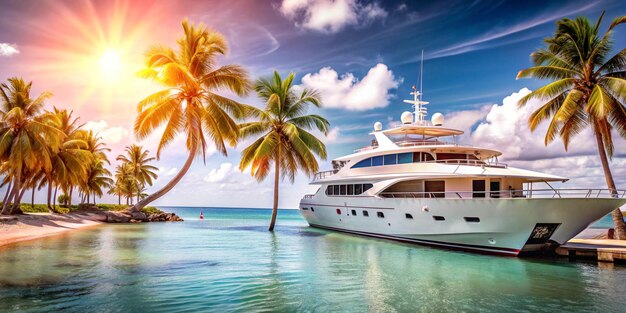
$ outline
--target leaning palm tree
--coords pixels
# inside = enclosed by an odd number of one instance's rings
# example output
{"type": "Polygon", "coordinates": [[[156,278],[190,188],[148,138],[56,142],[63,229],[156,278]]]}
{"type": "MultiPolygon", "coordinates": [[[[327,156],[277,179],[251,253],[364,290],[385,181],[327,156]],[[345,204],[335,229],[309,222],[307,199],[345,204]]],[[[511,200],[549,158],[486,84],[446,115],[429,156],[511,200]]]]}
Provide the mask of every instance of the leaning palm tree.
{"type": "Polygon", "coordinates": [[[238,65],[217,66],[216,58],[221,55],[225,55],[227,51],[227,43],[223,36],[201,24],[195,26],[184,19],[182,25],[185,35],[178,41],[179,51],[158,45],[150,48],[146,54],[146,67],[138,75],[162,83],[166,88],[147,97],[138,104],[139,114],[136,119],[134,129],[136,137],[141,140],[153,133],[159,126],[165,125],[156,154],[158,159],[162,150],[180,134],[186,136],[187,160],[179,172],[161,189],[138,202],[132,209],[136,211],[170,191],[185,175],[195,158],[199,156],[205,157],[208,142],[214,144],[219,152],[226,155],[226,142],[232,146],[237,143],[239,127],[229,114],[239,119],[246,114],[246,106],[226,97],[219,95],[218,91],[228,90],[240,96],[246,95],[251,87],[246,71],[238,65]]]}
{"type": "Polygon", "coordinates": [[[44,102],[52,94],[45,92],[33,99],[30,93],[33,82],[27,83],[22,79],[14,77],[8,79],[8,83],[0,84],[0,160],[6,162],[11,183],[9,187],[10,192],[3,205],[2,214],[8,214],[21,213],[20,207],[21,197],[24,192],[25,183],[29,177],[24,177],[24,173],[35,173],[41,170],[48,170],[52,168],[51,156],[52,152],[58,149],[64,136],[58,129],[59,121],[53,113],[43,112],[44,102]]]}
{"type": "MultiPolygon", "coordinates": [[[[574,20],[566,19],[558,21],[555,35],[546,39],[547,48],[534,51],[531,56],[534,66],[519,72],[518,78],[530,77],[554,81],[532,92],[520,100],[519,105],[523,107],[530,99],[538,99],[546,102],[529,117],[529,127],[533,132],[542,121],[550,120],[545,139],[546,145],[553,141],[557,136],[561,138],[567,151],[571,138],[589,126],[594,134],[607,185],[613,195],[618,195],[607,157],[612,158],[614,150],[612,129],[626,139],[626,108],[623,103],[626,99],[626,48],[609,58],[612,47],[611,35],[613,28],[626,21],[626,16],[616,18],[603,35],[598,34],[604,12],[594,25],[588,18],[579,17],[574,20]]],[[[612,214],[618,239],[626,239],[626,226],[621,212],[618,207],[612,214]]]]}
{"type": "MultiPolygon", "coordinates": [[[[133,177],[137,182],[137,184],[143,188],[147,185],[152,187],[153,179],[157,178],[156,172],[158,168],[150,164],[148,164],[156,159],[153,157],[149,157],[149,151],[138,145],[134,144],[125,148],[126,155],[118,155],[117,160],[122,162],[128,164],[133,177]]],[[[140,188],[137,188],[136,195],[137,203],[140,199],[140,188]]]]}
{"type": "Polygon", "coordinates": [[[293,183],[297,171],[301,170],[312,176],[319,168],[315,155],[322,159],[326,159],[326,149],[324,144],[307,130],[316,129],[327,135],[329,123],[326,119],[318,115],[305,115],[309,105],[320,106],[319,94],[315,90],[305,89],[298,95],[292,88],[293,73],[283,80],[276,71],[272,79],[259,79],[255,86],[255,90],[260,98],[265,101],[265,110],[251,109],[251,114],[257,116],[259,120],[242,124],[240,132],[242,138],[262,135],[242,151],[242,156],[239,167],[241,171],[251,166],[251,174],[259,181],[264,180],[272,169],[271,162],[274,166],[274,198],[272,215],[268,231],[273,231],[277,214],[279,192],[278,188],[280,178],[288,177],[293,183]]]}

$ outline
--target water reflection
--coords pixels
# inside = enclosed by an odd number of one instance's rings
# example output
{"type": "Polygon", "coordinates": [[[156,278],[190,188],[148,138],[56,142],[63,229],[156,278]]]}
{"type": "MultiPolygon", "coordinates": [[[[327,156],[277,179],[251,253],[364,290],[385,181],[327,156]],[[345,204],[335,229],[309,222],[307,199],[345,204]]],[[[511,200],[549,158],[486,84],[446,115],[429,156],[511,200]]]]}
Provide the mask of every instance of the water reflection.
{"type": "Polygon", "coordinates": [[[493,311],[620,311],[626,301],[626,272],[621,265],[609,270],[600,269],[593,264],[570,263],[562,261],[497,257],[435,249],[347,235],[310,228],[297,218],[283,219],[274,234],[265,231],[265,217],[238,219],[232,211],[214,218],[205,210],[206,221],[142,225],[110,225],[76,232],[70,235],[23,243],[0,249],[0,311],[43,312],[60,310],[146,312],[197,311],[377,311],[396,312],[471,311],[482,309],[493,311]]]}

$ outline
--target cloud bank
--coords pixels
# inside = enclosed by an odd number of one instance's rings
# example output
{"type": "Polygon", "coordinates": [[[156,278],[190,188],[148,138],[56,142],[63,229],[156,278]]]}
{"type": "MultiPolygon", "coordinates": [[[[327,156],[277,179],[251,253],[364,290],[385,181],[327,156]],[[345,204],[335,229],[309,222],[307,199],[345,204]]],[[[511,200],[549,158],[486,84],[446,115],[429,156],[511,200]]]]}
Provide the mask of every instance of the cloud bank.
{"type": "Polygon", "coordinates": [[[295,23],[296,26],[304,29],[316,31],[324,33],[335,33],[350,25],[355,26],[360,26],[367,25],[378,19],[385,19],[389,13],[376,2],[364,4],[357,0],[283,0],[278,9],[283,15],[295,23]]]}
{"type": "Polygon", "coordinates": [[[0,43],[0,56],[11,56],[19,53],[20,52],[17,47],[17,45],[5,43],[0,43]]]}
{"type": "Polygon", "coordinates": [[[386,107],[389,103],[390,96],[389,91],[393,89],[397,89],[402,80],[395,77],[393,73],[385,64],[379,63],[368,71],[367,75],[360,80],[351,73],[347,73],[340,76],[335,70],[330,67],[324,67],[319,72],[306,74],[302,79],[302,86],[315,89],[321,92],[323,108],[337,108],[355,111],[360,111],[386,107]]]}
{"type": "Polygon", "coordinates": [[[129,135],[129,131],[121,126],[109,127],[108,123],[104,120],[98,121],[90,121],[85,124],[84,129],[91,130],[95,133],[99,134],[107,144],[115,144],[120,142],[124,139],[129,135]]]}

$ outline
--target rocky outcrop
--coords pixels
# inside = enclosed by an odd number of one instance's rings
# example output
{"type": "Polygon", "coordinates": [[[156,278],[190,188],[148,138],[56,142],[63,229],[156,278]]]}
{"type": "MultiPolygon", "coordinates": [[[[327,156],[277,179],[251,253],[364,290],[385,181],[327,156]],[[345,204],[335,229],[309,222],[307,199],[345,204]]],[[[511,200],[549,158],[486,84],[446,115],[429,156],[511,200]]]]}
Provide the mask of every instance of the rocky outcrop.
{"type": "Polygon", "coordinates": [[[183,219],[178,216],[174,213],[170,213],[162,212],[163,213],[158,213],[150,214],[147,218],[149,222],[166,222],[183,221],[183,219]]]}
{"type": "Polygon", "coordinates": [[[79,210],[89,214],[91,219],[94,220],[109,223],[130,223],[153,222],[167,222],[182,221],[184,220],[174,213],[168,213],[164,212],[148,214],[138,211],[125,210],[123,211],[101,211],[91,205],[91,207],[86,206],[79,210]]]}

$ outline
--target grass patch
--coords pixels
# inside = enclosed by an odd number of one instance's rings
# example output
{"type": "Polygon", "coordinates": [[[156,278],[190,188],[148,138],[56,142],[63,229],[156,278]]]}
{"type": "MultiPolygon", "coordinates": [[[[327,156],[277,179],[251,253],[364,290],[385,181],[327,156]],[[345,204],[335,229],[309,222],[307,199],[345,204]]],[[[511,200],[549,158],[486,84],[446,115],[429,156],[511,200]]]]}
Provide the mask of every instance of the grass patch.
{"type": "MultiPolygon", "coordinates": [[[[28,203],[22,203],[20,207],[24,213],[47,213],[49,212],[48,208],[46,204],[35,204],[34,207],[28,203]]],[[[98,210],[105,211],[120,211],[125,209],[129,207],[128,205],[108,204],[97,204],[96,206],[98,210]]],[[[62,213],[66,213],[79,210],[79,205],[73,205],[70,207],[62,207],[58,205],[56,207],[57,212],[62,213]]],[[[141,211],[146,214],[162,213],[162,211],[152,206],[145,206],[141,211]]],[[[0,201],[0,207],[2,204],[0,201]]]]}

